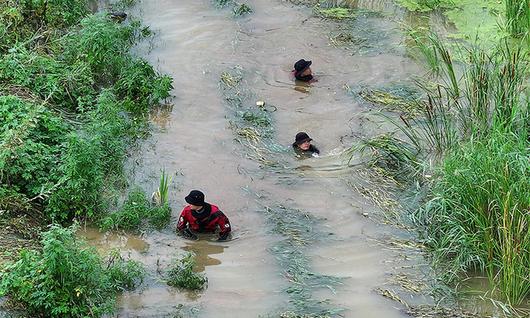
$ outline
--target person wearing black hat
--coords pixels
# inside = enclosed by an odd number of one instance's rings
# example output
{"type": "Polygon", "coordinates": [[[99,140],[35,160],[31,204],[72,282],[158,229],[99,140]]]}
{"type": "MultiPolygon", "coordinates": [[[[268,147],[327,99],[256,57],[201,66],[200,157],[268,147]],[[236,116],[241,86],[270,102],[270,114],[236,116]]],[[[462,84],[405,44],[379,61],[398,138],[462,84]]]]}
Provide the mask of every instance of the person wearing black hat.
{"type": "Polygon", "coordinates": [[[312,156],[316,157],[318,156],[320,152],[315,146],[311,145],[312,140],[307,133],[303,132],[298,132],[295,137],[295,141],[292,145],[297,155],[302,156],[312,156]]]}
{"type": "Polygon", "coordinates": [[[308,82],[315,81],[314,77],[313,77],[311,68],[310,67],[312,63],[312,61],[308,61],[304,59],[300,59],[294,64],[294,68],[293,72],[294,76],[296,79],[301,81],[308,82]]]}
{"type": "Polygon", "coordinates": [[[189,205],[184,208],[181,212],[177,226],[177,230],[179,234],[186,238],[196,240],[199,238],[195,233],[214,233],[219,227],[219,236],[218,241],[224,241],[228,239],[231,231],[231,226],[229,220],[225,215],[217,206],[208,203],[204,201],[204,194],[198,190],[192,190],[185,198],[185,200],[189,205]]]}

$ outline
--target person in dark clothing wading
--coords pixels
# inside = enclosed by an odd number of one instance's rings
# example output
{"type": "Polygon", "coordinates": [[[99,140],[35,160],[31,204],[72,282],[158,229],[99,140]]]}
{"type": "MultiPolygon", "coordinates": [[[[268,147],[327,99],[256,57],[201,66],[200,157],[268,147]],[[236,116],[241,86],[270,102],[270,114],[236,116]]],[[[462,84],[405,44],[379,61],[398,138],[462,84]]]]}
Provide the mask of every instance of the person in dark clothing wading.
{"type": "Polygon", "coordinates": [[[228,240],[231,232],[231,226],[229,220],[217,206],[204,202],[204,195],[201,191],[193,190],[185,198],[185,200],[189,205],[184,208],[181,212],[177,226],[177,230],[179,234],[186,238],[196,240],[199,238],[195,233],[214,233],[219,226],[219,236],[218,241],[223,241],[228,240]]]}
{"type": "Polygon", "coordinates": [[[296,80],[302,81],[305,82],[313,82],[318,81],[313,77],[311,67],[312,61],[310,61],[303,59],[299,59],[294,65],[294,69],[292,72],[296,80]]]}
{"type": "Polygon", "coordinates": [[[303,157],[308,157],[312,156],[317,158],[320,152],[315,146],[311,145],[312,140],[307,133],[303,132],[300,132],[296,134],[295,138],[295,142],[292,144],[293,148],[298,156],[303,157]]]}

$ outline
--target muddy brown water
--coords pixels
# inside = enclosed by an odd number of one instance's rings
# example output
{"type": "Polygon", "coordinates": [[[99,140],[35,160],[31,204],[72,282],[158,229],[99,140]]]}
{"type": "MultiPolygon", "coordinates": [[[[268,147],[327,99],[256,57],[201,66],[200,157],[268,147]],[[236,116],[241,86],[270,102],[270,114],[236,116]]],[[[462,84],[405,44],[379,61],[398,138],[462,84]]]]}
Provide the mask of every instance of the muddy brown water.
{"type": "MultiPolygon", "coordinates": [[[[83,235],[101,250],[117,248],[146,265],[149,275],[141,289],[122,295],[119,300],[118,317],[173,317],[179,313],[184,317],[277,317],[279,312],[291,309],[285,288],[291,283],[279,266],[271,247],[283,237],[270,232],[269,220],[259,211],[265,206],[280,204],[304,211],[319,219],[317,227],[328,236],[309,246],[307,255],[315,272],[342,278],[342,284],[334,288],[317,288],[312,291],[314,298],[343,309],[340,315],[344,317],[405,317],[404,306],[381,296],[377,289],[393,289],[389,282],[394,275],[407,271],[422,276],[427,269],[420,254],[413,251],[391,249],[385,242],[394,237],[407,237],[405,233],[369,219],[378,209],[347,183],[362,181],[353,168],[346,168],[341,153],[352,144],[354,135],[369,134],[361,124],[361,114],[367,108],[349,94],[345,86],[375,86],[402,81],[422,72],[407,55],[403,33],[393,18],[405,14],[387,1],[349,1],[350,5],[370,10],[384,11],[387,15],[363,18],[356,23],[365,44],[354,51],[330,45],[329,37],[340,30],[340,25],[313,16],[311,9],[282,1],[260,0],[248,1],[254,12],[242,18],[233,18],[230,9],[218,9],[208,0],[166,1],[143,1],[139,5],[137,13],[157,34],[154,46],[139,48],[146,58],[174,79],[173,107],[153,114],[154,134],[131,161],[131,183],[140,184],[148,193],[156,189],[161,168],[171,173],[170,203],[173,210],[171,227],[161,232],[147,232],[141,235],[104,234],[88,229],[83,235]],[[245,70],[245,83],[256,98],[278,109],[273,114],[275,131],[274,140],[287,149],[298,131],[307,131],[322,152],[321,158],[299,161],[290,155],[281,154],[288,164],[283,171],[270,170],[247,158],[229,126],[230,113],[219,91],[219,74],[237,65],[245,70]],[[173,231],[177,217],[184,205],[183,198],[191,188],[205,191],[207,201],[218,205],[230,218],[234,229],[234,241],[219,243],[208,237],[194,243],[178,238],[173,231]],[[185,251],[193,251],[197,256],[197,270],[205,273],[209,280],[208,288],[200,292],[188,293],[166,286],[161,275],[173,259],[185,251]],[[300,58],[311,59],[318,81],[302,89],[295,87],[289,76],[293,63],[300,58]],[[245,189],[262,194],[260,198],[249,194],[245,189]]],[[[419,293],[402,296],[412,303],[430,303],[430,298],[419,293]]]]}

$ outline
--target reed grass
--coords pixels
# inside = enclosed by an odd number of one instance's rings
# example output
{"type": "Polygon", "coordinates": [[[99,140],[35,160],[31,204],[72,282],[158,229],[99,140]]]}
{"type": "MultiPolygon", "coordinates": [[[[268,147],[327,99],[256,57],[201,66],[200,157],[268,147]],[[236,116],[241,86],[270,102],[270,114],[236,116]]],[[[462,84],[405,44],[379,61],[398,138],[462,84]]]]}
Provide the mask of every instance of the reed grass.
{"type": "Polygon", "coordinates": [[[399,171],[403,167],[421,169],[430,164],[435,177],[430,180],[423,178],[421,173],[409,174],[416,177],[409,180],[428,186],[428,198],[420,208],[412,214],[413,221],[418,225],[434,255],[435,264],[447,271],[446,279],[457,279],[461,273],[470,270],[478,270],[486,273],[491,281],[492,292],[511,305],[521,304],[530,294],[530,175],[528,132],[530,122],[527,79],[528,73],[527,57],[521,48],[506,44],[500,45],[495,52],[489,53],[477,48],[465,49],[467,59],[461,64],[455,64],[451,53],[437,37],[429,37],[430,58],[435,56],[439,83],[434,89],[421,84],[428,97],[420,103],[423,115],[416,118],[407,119],[402,116],[398,120],[387,116],[388,120],[395,125],[399,139],[377,137],[364,142],[365,148],[375,153],[374,160],[386,169],[399,171]],[[414,150],[413,155],[407,155],[406,149],[414,150]]]}
{"type": "Polygon", "coordinates": [[[505,0],[506,10],[506,17],[508,29],[511,35],[518,38],[523,37],[528,37],[530,30],[530,0],[505,0]]]}

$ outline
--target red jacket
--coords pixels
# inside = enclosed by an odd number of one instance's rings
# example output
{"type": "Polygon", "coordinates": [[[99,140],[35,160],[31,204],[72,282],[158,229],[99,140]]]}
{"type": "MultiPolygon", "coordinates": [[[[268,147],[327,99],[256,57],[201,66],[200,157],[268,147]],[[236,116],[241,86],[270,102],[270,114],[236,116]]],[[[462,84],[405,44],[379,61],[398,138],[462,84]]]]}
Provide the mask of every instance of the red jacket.
{"type": "Polygon", "coordinates": [[[192,210],[190,206],[186,206],[181,212],[177,226],[177,231],[182,231],[186,229],[186,227],[196,232],[205,233],[214,233],[218,225],[220,229],[219,236],[222,238],[226,237],[231,232],[231,228],[229,220],[217,206],[206,203],[204,207],[205,211],[201,213],[192,210]]]}

